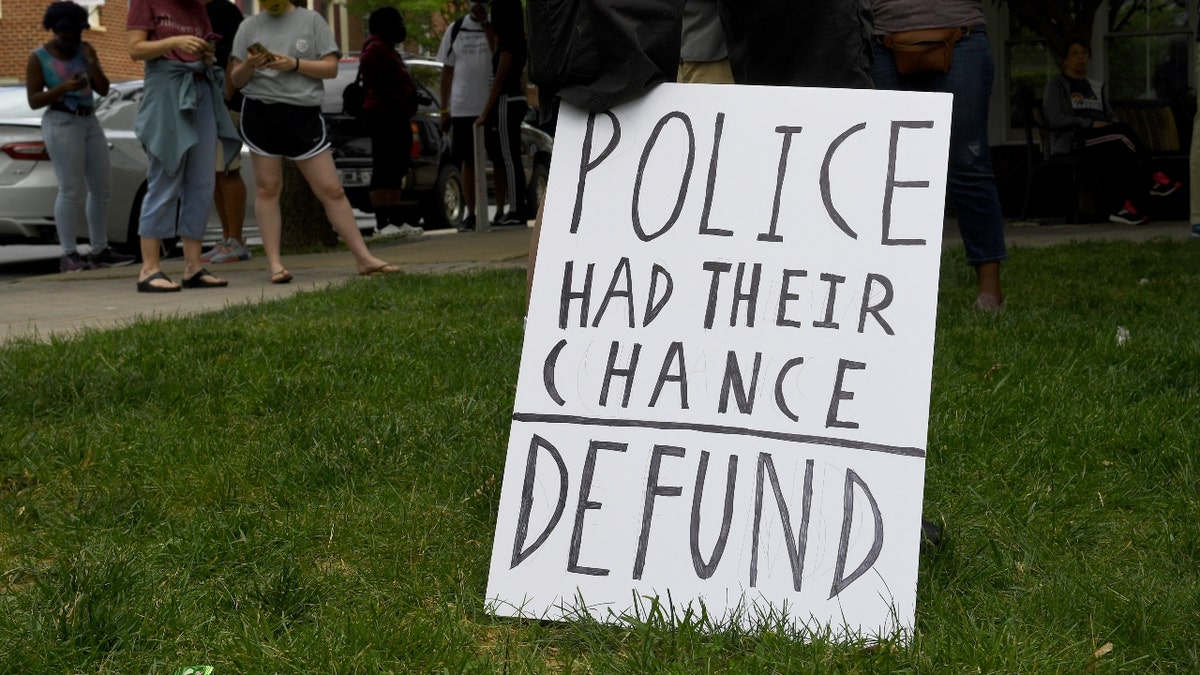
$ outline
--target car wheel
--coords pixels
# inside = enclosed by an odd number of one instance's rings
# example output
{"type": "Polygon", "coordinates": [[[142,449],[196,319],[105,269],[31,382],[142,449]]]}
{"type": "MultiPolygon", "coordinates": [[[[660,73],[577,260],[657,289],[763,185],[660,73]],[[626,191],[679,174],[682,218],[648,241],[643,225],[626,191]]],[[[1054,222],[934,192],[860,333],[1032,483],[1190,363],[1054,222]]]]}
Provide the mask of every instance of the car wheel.
{"type": "Polygon", "coordinates": [[[527,185],[526,204],[527,213],[525,215],[527,219],[535,218],[538,209],[545,197],[549,173],[549,156],[544,153],[539,153],[534,159],[527,185]]]}
{"type": "Polygon", "coordinates": [[[143,182],[137,189],[131,206],[127,226],[126,241],[118,248],[123,252],[135,256],[137,262],[141,262],[140,238],[138,231],[141,211],[147,188],[147,184],[143,182]]]}
{"type": "Polygon", "coordinates": [[[441,167],[431,195],[427,204],[424,218],[427,229],[457,228],[463,220],[465,209],[465,198],[462,177],[457,167],[446,163],[441,167]]]}

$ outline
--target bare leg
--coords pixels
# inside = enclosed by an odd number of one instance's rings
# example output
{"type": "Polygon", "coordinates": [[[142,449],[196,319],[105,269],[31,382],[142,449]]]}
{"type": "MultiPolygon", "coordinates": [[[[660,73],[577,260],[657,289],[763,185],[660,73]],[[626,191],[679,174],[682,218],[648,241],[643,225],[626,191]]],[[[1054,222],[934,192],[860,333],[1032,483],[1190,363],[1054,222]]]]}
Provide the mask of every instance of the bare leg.
{"type": "MultiPolygon", "coordinates": [[[[140,246],[143,262],[138,278],[139,283],[150,276],[161,271],[160,260],[160,255],[162,240],[143,237],[140,240],[140,246]]],[[[156,287],[165,288],[178,287],[179,283],[170,283],[161,279],[157,279],[150,283],[156,287]]]]}
{"type": "Polygon", "coordinates": [[[284,270],[281,258],[281,216],[279,200],[282,187],[282,158],[270,157],[251,153],[255,184],[255,214],[270,272],[272,276],[284,270]]]}
{"type": "MultiPolygon", "coordinates": [[[[184,237],[182,241],[185,261],[184,278],[189,279],[192,277],[204,267],[200,259],[202,252],[203,244],[202,240],[196,239],[192,239],[184,237]]],[[[213,284],[223,280],[214,276],[213,284]]]]}
{"type": "Polygon", "coordinates": [[[221,222],[223,239],[235,239],[244,244],[243,232],[245,215],[246,189],[239,170],[235,169],[229,172],[217,172],[214,194],[214,200],[221,222]]]}
{"type": "Polygon", "coordinates": [[[387,262],[372,255],[361,234],[351,206],[342,187],[330,152],[327,150],[313,157],[295,163],[324,207],[327,217],[334,229],[343,240],[354,257],[359,274],[388,266],[387,262]]]}
{"type": "Polygon", "coordinates": [[[991,262],[976,266],[976,273],[979,286],[979,297],[976,301],[976,308],[994,312],[1003,306],[1003,297],[1000,282],[1000,262],[991,262]],[[984,296],[989,296],[995,301],[984,299],[984,296]]]}

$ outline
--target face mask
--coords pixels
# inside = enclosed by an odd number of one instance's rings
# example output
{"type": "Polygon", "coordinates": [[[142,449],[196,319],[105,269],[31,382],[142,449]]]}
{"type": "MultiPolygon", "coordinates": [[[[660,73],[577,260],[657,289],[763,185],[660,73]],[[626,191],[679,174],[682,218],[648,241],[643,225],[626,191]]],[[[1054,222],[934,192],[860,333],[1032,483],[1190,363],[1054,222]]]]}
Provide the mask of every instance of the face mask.
{"type": "Polygon", "coordinates": [[[284,13],[290,3],[289,0],[260,0],[260,5],[270,14],[274,16],[278,16],[284,13]]]}

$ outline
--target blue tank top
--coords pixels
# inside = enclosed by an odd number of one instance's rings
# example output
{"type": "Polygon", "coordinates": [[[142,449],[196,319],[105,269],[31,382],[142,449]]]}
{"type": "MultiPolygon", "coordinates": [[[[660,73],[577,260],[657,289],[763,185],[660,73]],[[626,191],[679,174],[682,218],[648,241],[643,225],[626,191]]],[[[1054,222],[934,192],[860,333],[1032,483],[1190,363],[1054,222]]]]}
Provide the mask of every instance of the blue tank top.
{"type": "MultiPolygon", "coordinates": [[[[88,65],[82,51],[78,51],[71,59],[64,60],[54,57],[43,45],[34,51],[37,56],[41,65],[45,82],[48,90],[77,75],[88,73],[88,65]]],[[[79,90],[67,93],[62,101],[71,111],[75,110],[80,106],[90,107],[94,105],[93,92],[90,81],[86,86],[79,90]]]]}

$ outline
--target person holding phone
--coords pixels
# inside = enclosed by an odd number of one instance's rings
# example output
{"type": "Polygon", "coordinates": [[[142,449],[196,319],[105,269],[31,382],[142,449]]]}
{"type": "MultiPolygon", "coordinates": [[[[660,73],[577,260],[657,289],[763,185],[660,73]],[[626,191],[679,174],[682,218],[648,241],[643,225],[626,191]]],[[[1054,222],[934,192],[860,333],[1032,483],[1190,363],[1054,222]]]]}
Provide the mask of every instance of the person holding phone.
{"type": "Polygon", "coordinates": [[[144,146],[148,155],[147,188],[140,216],[139,231],[143,261],[136,290],[148,293],[176,292],[183,288],[214,288],[228,284],[205,269],[201,260],[202,242],[213,197],[216,171],[216,145],[221,141],[226,165],[240,153],[241,141],[224,107],[224,72],[214,65],[215,46],[204,38],[213,31],[202,0],[131,0],[128,12],[126,37],[131,59],[145,62],[145,89],[135,123],[135,133],[144,146]],[[183,242],[185,268],[181,283],[174,282],[160,268],[162,240],[174,237],[177,231],[183,242]]]}
{"type": "Polygon", "coordinates": [[[282,219],[280,205],[284,158],[292,159],[325,209],[326,216],[353,255],[359,275],[399,274],[401,269],[372,255],[364,240],[334,164],[320,109],[323,92],[322,80],[336,77],[340,53],[329,25],[317,12],[295,6],[288,0],[260,0],[264,11],[247,18],[240,26],[233,42],[229,72],[233,86],[242,91],[245,101],[242,108],[241,132],[250,150],[255,182],[255,211],[272,283],[288,283],[293,277],[281,261],[282,219]]]}
{"type": "Polygon", "coordinates": [[[54,207],[55,225],[63,253],[60,263],[60,272],[73,272],[98,267],[129,265],[135,260],[133,256],[117,252],[107,245],[107,216],[110,191],[110,164],[107,143],[103,130],[93,113],[96,94],[106,95],[110,84],[92,45],[82,40],[82,31],[90,27],[86,8],[69,1],[50,3],[43,17],[43,28],[53,31],[53,37],[31,53],[27,65],[26,79],[28,103],[32,109],[49,108],[43,117],[42,134],[54,168],[59,188],[54,207]],[[77,233],[85,220],[92,252],[85,260],[77,251],[77,233]]]}

